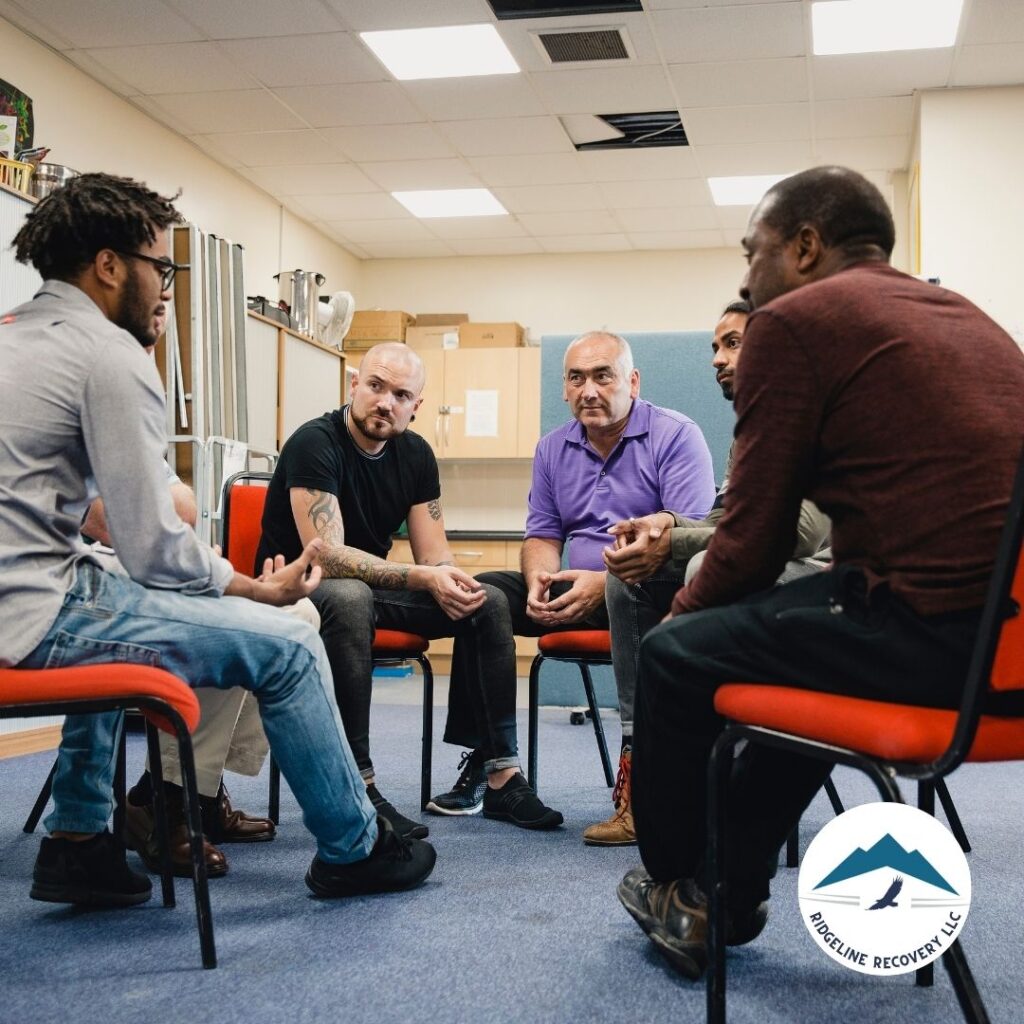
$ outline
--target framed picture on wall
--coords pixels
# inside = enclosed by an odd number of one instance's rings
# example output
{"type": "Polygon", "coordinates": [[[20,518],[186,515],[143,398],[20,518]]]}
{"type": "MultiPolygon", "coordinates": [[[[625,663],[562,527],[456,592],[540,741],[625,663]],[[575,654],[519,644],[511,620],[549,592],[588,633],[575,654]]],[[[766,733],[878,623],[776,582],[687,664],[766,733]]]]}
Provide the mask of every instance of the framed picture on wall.
{"type": "Polygon", "coordinates": [[[0,141],[0,155],[10,159],[14,158],[16,153],[33,147],[34,124],[31,98],[7,82],[0,79],[0,120],[8,129],[12,119],[15,125],[12,137],[9,131],[4,133],[4,141],[0,141]]]}

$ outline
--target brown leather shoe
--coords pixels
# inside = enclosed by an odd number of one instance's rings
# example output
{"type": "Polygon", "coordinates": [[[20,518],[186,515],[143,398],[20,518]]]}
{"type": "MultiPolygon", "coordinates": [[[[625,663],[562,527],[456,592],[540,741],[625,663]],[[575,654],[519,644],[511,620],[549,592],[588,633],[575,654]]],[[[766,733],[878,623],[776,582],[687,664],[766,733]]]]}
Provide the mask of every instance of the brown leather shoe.
{"type": "MultiPolygon", "coordinates": [[[[125,807],[124,841],[126,846],[138,853],[148,869],[156,874],[160,872],[160,853],[155,833],[155,819],[152,805],[136,806],[128,798],[125,807]]],[[[193,874],[188,831],[183,819],[183,813],[180,801],[168,796],[168,818],[169,843],[172,872],[176,877],[189,878],[193,874]]],[[[203,835],[204,855],[208,877],[220,877],[228,872],[228,863],[224,854],[203,835]]]]}
{"type": "Polygon", "coordinates": [[[636,845],[637,841],[631,806],[631,751],[627,750],[621,753],[616,784],[612,795],[616,810],[606,821],[589,826],[583,833],[585,845],[614,846],[636,845]]]}
{"type": "Polygon", "coordinates": [[[222,782],[215,798],[200,797],[204,833],[214,841],[220,843],[248,843],[269,841],[273,839],[276,833],[276,828],[272,820],[268,818],[254,817],[232,807],[227,791],[222,782]]]}

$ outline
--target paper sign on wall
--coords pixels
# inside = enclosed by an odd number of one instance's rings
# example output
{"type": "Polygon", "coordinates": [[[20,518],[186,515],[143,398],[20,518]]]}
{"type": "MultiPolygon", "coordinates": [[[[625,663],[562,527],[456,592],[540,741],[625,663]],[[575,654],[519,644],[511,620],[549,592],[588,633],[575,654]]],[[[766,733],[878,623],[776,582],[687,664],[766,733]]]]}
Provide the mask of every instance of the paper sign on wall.
{"type": "Polygon", "coordinates": [[[497,437],[499,424],[498,409],[499,392],[495,390],[466,390],[466,407],[465,436],[470,437],[497,437]]]}

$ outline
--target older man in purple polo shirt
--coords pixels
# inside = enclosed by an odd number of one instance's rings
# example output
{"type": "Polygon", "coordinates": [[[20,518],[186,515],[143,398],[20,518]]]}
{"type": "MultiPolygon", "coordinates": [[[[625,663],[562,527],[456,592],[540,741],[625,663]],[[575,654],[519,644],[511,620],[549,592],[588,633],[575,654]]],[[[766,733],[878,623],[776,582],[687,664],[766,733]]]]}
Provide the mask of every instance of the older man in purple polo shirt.
{"type": "MultiPolygon", "coordinates": [[[[575,419],[542,437],[536,449],[520,572],[493,572],[477,577],[507,595],[512,629],[516,635],[537,636],[548,632],[582,628],[609,628],[604,595],[606,572],[602,551],[612,543],[608,531],[615,522],[648,514],[655,509],[686,509],[688,518],[702,519],[713,505],[715,490],[711,456],[699,427],[685,415],[653,405],[639,398],[640,377],[628,342],[614,334],[593,331],[575,340],[567,349],[563,367],[563,395],[575,419]],[[568,568],[560,568],[566,543],[568,568]]],[[[479,811],[486,779],[482,768],[489,755],[475,729],[466,696],[471,668],[457,641],[454,655],[445,741],[469,748],[458,780],[450,792],[434,798],[427,808],[438,813],[467,814],[479,811]]],[[[642,583],[643,588],[665,589],[670,599],[681,579],[669,570],[642,583]]],[[[636,673],[630,659],[620,670],[636,673]]]]}

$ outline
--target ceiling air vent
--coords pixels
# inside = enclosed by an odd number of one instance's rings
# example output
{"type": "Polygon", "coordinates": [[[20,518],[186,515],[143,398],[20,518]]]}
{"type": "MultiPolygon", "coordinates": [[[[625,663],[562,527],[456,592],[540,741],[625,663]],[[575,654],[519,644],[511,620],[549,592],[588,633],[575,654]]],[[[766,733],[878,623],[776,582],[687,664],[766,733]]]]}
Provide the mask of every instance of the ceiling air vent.
{"type": "Polygon", "coordinates": [[[641,0],[488,0],[498,20],[508,20],[600,14],[624,12],[637,12],[643,10],[641,0]]]}
{"type": "Polygon", "coordinates": [[[688,141],[680,116],[676,110],[655,112],[595,115],[602,121],[623,134],[621,138],[574,144],[578,152],[614,149],[634,149],[673,146],[688,146],[688,141]]]}
{"type": "Polygon", "coordinates": [[[552,64],[598,61],[621,60],[628,59],[630,55],[619,29],[602,29],[589,31],[570,31],[551,33],[538,33],[538,39],[552,64]]]}

